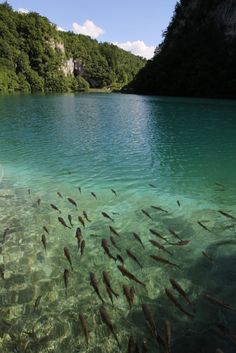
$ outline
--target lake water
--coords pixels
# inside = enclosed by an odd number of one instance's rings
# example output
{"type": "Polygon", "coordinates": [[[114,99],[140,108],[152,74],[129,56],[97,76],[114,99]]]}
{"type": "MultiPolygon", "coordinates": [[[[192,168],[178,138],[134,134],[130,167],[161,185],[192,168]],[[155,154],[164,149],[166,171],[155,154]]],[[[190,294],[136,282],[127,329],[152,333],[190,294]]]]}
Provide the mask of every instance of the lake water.
{"type": "Polygon", "coordinates": [[[144,318],[141,304],[147,304],[160,333],[164,337],[165,320],[169,320],[172,328],[171,353],[214,353],[218,347],[225,353],[235,352],[236,336],[236,313],[206,299],[205,295],[209,295],[236,308],[235,284],[236,280],[236,202],[236,101],[152,97],[114,94],[67,94],[63,95],[0,96],[0,272],[4,274],[0,288],[0,344],[2,352],[76,353],[81,352],[106,353],[119,351],[116,341],[100,317],[101,301],[90,284],[90,272],[95,273],[104,305],[112,321],[123,352],[127,352],[129,335],[134,334],[140,347],[145,336],[150,352],[162,352],[144,318]],[[122,263],[109,258],[101,247],[101,239],[107,239],[112,256],[121,255],[128,270],[146,285],[145,287],[123,277],[117,266],[122,263]],[[113,289],[119,294],[112,305],[101,276],[104,269],[108,273],[113,289]],[[182,296],[171,285],[169,278],[174,278],[186,292],[193,305],[187,305],[182,296]],[[123,292],[122,285],[135,288],[134,302],[131,311],[123,292]],[[179,310],[165,293],[165,288],[169,288],[181,307],[194,315],[193,320],[179,310]],[[79,252],[75,235],[76,227],[81,227],[85,246],[83,256],[79,252]],[[89,330],[89,344],[87,349],[78,313],[83,313],[89,330]],[[66,228],[57,220],[61,216],[69,227],[68,214],[72,216],[72,229],[66,228]],[[68,248],[72,260],[73,272],[63,252],[64,247],[68,248]],[[150,255],[159,256],[178,266],[155,261],[150,255]],[[67,297],[63,276],[65,268],[69,271],[67,297]],[[179,241],[168,229],[174,230],[180,239],[191,241],[180,247],[179,241]],[[141,264],[143,269],[126,253],[127,249],[132,251],[141,264]],[[149,240],[154,240],[164,246],[164,250],[157,249],[149,240]],[[139,235],[145,248],[132,236],[133,231],[139,235]],[[79,214],[85,220],[85,230],[78,220],[79,214]],[[155,229],[164,239],[152,234],[148,229],[155,229]],[[112,234],[117,244],[118,251],[110,242],[112,234]],[[109,226],[113,227],[121,237],[111,233],[109,226]],[[47,242],[45,251],[42,242],[43,233],[47,242]],[[62,213],[57,212],[49,204],[55,204],[62,213]],[[115,222],[103,216],[101,212],[106,212],[115,222]],[[69,202],[68,198],[75,200],[78,208],[69,202]],[[87,212],[90,222],[84,218],[83,211],[87,212]]]}

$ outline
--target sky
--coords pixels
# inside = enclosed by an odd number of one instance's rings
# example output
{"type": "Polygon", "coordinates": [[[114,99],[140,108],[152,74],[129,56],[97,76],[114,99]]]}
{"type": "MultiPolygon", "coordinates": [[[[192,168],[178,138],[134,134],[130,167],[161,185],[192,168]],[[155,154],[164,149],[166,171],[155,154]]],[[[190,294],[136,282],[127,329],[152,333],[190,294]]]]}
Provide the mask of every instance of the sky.
{"type": "Polygon", "coordinates": [[[21,12],[34,11],[44,16],[57,25],[59,30],[68,30],[88,35],[100,41],[104,41],[116,44],[124,49],[147,58],[152,58],[155,47],[162,41],[162,33],[168,25],[172,16],[177,0],[121,0],[117,1],[111,0],[49,0],[7,0],[13,9],[21,12]]]}

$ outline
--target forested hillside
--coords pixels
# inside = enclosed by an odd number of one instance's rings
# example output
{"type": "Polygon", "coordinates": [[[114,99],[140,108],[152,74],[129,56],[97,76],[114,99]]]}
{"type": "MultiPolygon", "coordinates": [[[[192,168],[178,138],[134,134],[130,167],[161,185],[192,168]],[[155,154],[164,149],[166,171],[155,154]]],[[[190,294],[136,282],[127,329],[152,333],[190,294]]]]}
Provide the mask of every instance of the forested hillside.
{"type": "Polygon", "coordinates": [[[177,3],[173,17],[167,29],[164,33],[164,39],[160,46],[156,48],[156,52],[154,58],[148,62],[144,69],[141,70],[133,82],[127,88],[129,91],[147,94],[185,96],[220,97],[236,98],[236,0],[182,0],[177,3]]]}
{"type": "Polygon", "coordinates": [[[145,64],[145,60],[121,49],[114,45],[107,43],[99,43],[89,37],[82,35],[77,35],[71,32],[61,32],[56,29],[56,25],[52,24],[48,19],[32,12],[27,14],[22,14],[12,10],[11,6],[8,3],[0,4],[0,92],[23,91],[28,92],[37,91],[41,92],[54,91],[61,92],[87,90],[89,87],[94,88],[99,88],[108,87],[112,89],[119,89],[131,81],[137,73],[145,64]]]}

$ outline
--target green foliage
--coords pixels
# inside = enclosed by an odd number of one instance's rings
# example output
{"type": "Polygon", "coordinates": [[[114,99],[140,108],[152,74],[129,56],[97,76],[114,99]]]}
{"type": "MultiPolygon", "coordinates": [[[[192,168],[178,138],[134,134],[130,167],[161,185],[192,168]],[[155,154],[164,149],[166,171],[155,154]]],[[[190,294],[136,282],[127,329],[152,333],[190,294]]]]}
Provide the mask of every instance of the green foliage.
{"type": "Polygon", "coordinates": [[[16,90],[25,91],[55,91],[59,92],[74,91],[86,91],[91,87],[98,88],[109,87],[118,89],[122,87],[132,80],[137,73],[145,65],[145,60],[139,57],[133,55],[109,43],[99,43],[87,36],[79,35],[69,32],[59,32],[54,24],[50,23],[48,19],[36,13],[23,14],[13,11],[10,5],[7,2],[0,5],[0,91],[16,90]],[[67,70],[67,59],[75,63],[74,70],[67,70]]]}
{"type": "Polygon", "coordinates": [[[216,97],[236,97],[236,40],[235,36],[227,36],[225,32],[225,24],[219,20],[217,5],[225,7],[224,12],[231,5],[225,0],[199,0],[194,2],[187,0],[181,0],[176,6],[174,15],[167,29],[164,33],[164,39],[160,46],[156,49],[154,58],[147,63],[146,67],[141,70],[135,79],[128,88],[140,93],[149,94],[216,97]]]}

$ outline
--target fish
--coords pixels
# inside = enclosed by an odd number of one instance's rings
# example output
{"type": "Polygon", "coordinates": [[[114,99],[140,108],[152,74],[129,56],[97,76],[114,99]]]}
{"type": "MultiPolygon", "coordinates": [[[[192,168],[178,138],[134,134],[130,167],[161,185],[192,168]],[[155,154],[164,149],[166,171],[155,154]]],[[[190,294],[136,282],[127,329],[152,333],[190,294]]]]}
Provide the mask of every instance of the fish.
{"type": "Polygon", "coordinates": [[[71,227],[67,226],[63,218],[62,217],[58,217],[58,221],[65,227],[69,229],[71,229],[71,227]]]}
{"type": "Polygon", "coordinates": [[[192,241],[190,240],[182,240],[176,243],[171,243],[171,245],[180,246],[184,246],[190,243],[192,241]]]}
{"type": "Polygon", "coordinates": [[[97,197],[95,193],[93,192],[91,192],[91,194],[96,200],[97,198],[97,197]]]}
{"type": "Polygon", "coordinates": [[[100,213],[104,216],[103,217],[108,219],[112,221],[113,223],[114,221],[114,219],[109,216],[106,212],[102,212],[100,213]]]}
{"type": "Polygon", "coordinates": [[[150,232],[154,235],[158,237],[166,242],[170,244],[167,239],[160,234],[160,233],[153,229],[149,229],[150,232]]]}
{"type": "Polygon", "coordinates": [[[224,188],[225,186],[223,184],[216,182],[215,181],[215,185],[219,186],[224,188]]]}
{"type": "Polygon", "coordinates": [[[60,198],[63,198],[62,194],[58,191],[57,194],[60,198]]]}
{"type": "Polygon", "coordinates": [[[147,344],[147,339],[144,337],[142,341],[141,348],[141,353],[148,353],[149,352],[147,344]]]}
{"type": "Polygon", "coordinates": [[[133,252],[127,249],[126,250],[127,255],[137,263],[142,270],[143,267],[142,265],[137,258],[133,253],[133,252]]]}
{"type": "Polygon", "coordinates": [[[106,239],[102,239],[101,244],[102,248],[103,246],[104,251],[108,256],[110,258],[116,261],[116,258],[111,254],[109,249],[107,240],[106,239]]]}
{"type": "Polygon", "coordinates": [[[164,325],[164,331],[165,337],[166,349],[167,347],[166,353],[171,353],[171,324],[169,320],[165,320],[164,325]]]}
{"type": "Polygon", "coordinates": [[[73,226],[72,221],[72,217],[69,213],[68,218],[69,222],[71,226],[72,228],[73,226]]]}
{"type": "Polygon", "coordinates": [[[170,278],[169,280],[173,288],[174,289],[179,292],[179,293],[183,298],[187,304],[192,305],[192,303],[188,297],[186,293],[180,285],[175,279],[170,278]]]}
{"type": "Polygon", "coordinates": [[[123,256],[121,256],[118,254],[117,253],[116,260],[117,260],[121,262],[124,267],[124,261],[122,257],[123,256]]]}
{"type": "Polygon", "coordinates": [[[236,220],[236,218],[229,214],[221,210],[217,211],[226,217],[231,219],[236,220]]]}
{"type": "Polygon", "coordinates": [[[43,226],[43,228],[48,235],[49,233],[49,232],[46,226],[43,226]]]}
{"type": "Polygon", "coordinates": [[[206,227],[201,221],[197,221],[198,224],[204,229],[210,232],[212,231],[208,230],[210,229],[206,227]]]}
{"type": "Polygon", "coordinates": [[[5,279],[5,268],[4,264],[1,264],[0,267],[0,276],[4,281],[5,279]]]}
{"type": "Polygon", "coordinates": [[[90,275],[90,284],[94,289],[97,295],[102,302],[103,304],[104,302],[104,301],[100,294],[98,286],[98,282],[94,273],[91,272],[90,275]]]}
{"type": "Polygon", "coordinates": [[[207,253],[203,251],[202,252],[203,256],[205,256],[205,257],[210,263],[215,264],[215,262],[211,256],[207,253]]]}
{"type": "Polygon", "coordinates": [[[77,227],[76,232],[76,236],[75,234],[76,238],[78,237],[82,237],[82,235],[81,228],[79,227],[77,227]]]}
{"type": "Polygon", "coordinates": [[[2,239],[3,237],[3,243],[5,243],[7,235],[9,234],[10,228],[6,228],[3,233],[2,239]]]}
{"type": "Polygon", "coordinates": [[[79,315],[80,324],[85,338],[87,348],[88,348],[89,340],[88,328],[87,323],[84,316],[82,312],[80,312],[79,315]]]}
{"type": "Polygon", "coordinates": [[[168,288],[165,288],[165,292],[167,296],[178,309],[188,317],[192,319],[194,318],[194,315],[185,310],[176,299],[172,294],[168,288]]]}
{"type": "Polygon", "coordinates": [[[113,189],[111,189],[112,193],[116,195],[114,196],[117,196],[117,192],[113,189]]]}
{"type": "Polygon", "coordinates": [[[91,222],[91,220],[89,219],[87,214],[86,211],[83,211],[83,215],[85,219],[89,222],[91,222]]]}
{"type": "Polygon", "coordinates": [[[42,234],[41,241],[44,247],[44,248],[46,252],[46,243],[47,243],[45,234],[42,234]]]}
{"type": "Polygon", "coordinates": [[[170,255],[171,255],[173,254],[169,251],[162,245],[156,241],[154,240],[149,240],[150,243],[154,246],[158,248],[158,249],[163,251],[169,254],[170,255]]]}
{"type": "Polygon", "coordinates": [[[31,192],[31,189],[28,189],[28,193],[30,196],[31,192]]]}
{"type": "Polygon", "coordinates": [[[111,226],[109,226],[109,228],[111,232],[112,233],[116,235],[116,236],[120,236],[120,234],[111,226]]]}
{"type": "Polygon", "coordinates": [[[148,218],[152,220],[154,219],[150,216],[148,212],[143,209],[141,209],[142,213],[148,217],[148,218]]]}
{"type": "Polygon", "coordinates": [[[128,344],[128,348],[127,353],[137,353],[137,344],[135,339],[133,335],[130,335],[128,344]]]}
{"type": "Polygon", "coordinates": [[[132,307],[132,300],[130,294],[130,290],[128,286],[124,285],[123,286],[123,292],[125,296],[129,306],[130,311],[132,307]]]}
{"type": "Polygon", "coordinates": [[[158,256],[154,255],[150,255],[151,258],[158,262],[159,262],[173,266],[179,269],[180,269],[180,266],[176,264],[169,261],[168,260],[158,256]]]}
{"type": "Polygon", "coordinates": [[[77,208],[78,208],[77,203],[71,198],[67,198],[68,201],[77,208]]]}
{"type": "Polygon", "coordinates": [[[65,292],[67,298],[67,293],[68,283],[69,275],[69,271],[70,270],[66,269],[65,268],[63,276],[65,287],[65,292]]]}
{"type": "Polygon", "coordinates": [[[151,205],[151,206],[153,209],[167,213],[168,213],[168,211],[159,206],[157,206],[151,205]]]}
{"type": "Polygon", "coordinates": [[[111,242],[115,248],[119,251],[121,251],[121,250],[117,245],[115,241],[114,237],[111,236],[110,238],[111,242]]]}
{"type": "Polygon", "coordinates": [[[78,219],[82,226],[85,228],[85,223],[82,217],[80,216],[78,216],[78,219]]]}
{"type": "Polygon", "coordinates": [[[103,281],[106,286],[107,287],[109,288],[111,293],[117,298],[118,298],[119,294],[116,293],[113,289],[110,282],[108,274],[106,271],[103,271],[102,273],[103,277],[103,281]]]}
{"type": "Polygon", "coordinates": [[[99,310],[101,318],[104,324],[106,324],[106,325],[109,329],[113,335],[118,345],[119,349],[121,349],[121,346],[118,339],[117,335],[116,335],[114,326],[105,308],[102,305],[99,310]]]}
{"type": "Polygon", "coordinates": [[[134,232],[132,233],[134,238],[142,245],[143,249],[145,249],[144,245],[141,239],[137,233],[134,232]]]}
{"type": "Polygon", "coordinates": [[[179,240],[181,241],[182,240],[179,236],[174,230],[169,228],[170,229],[168,229],[171,234],[179,240]]]}
{"type": "Polygon", "coordinates": [[[157,187],[153,184],[148,184],[150,187],[155,188],[157,187]]]}
{"type": "Polygon", "coordinates": [[[176,201],[178,206],[180,207],[181,205],[180,206],[180,201],[178,200],[176,201]]]}
{"type": "Polygon", "coordinates": [[[81,187],[78,187],[78,189],[81,195],[82,192],[81,187]]]}
{"type": "Polygon", "coordinates": [[[33,312],[34,312],[38,309],[42,296],[41,295],[37,297],[34,304],[34,308],[33,312]]]}
{"type": "Polygon", "coordinates": [[[156,339],[159,345],[165,347],[165,343],[164,340],[159,333],[153,317],[147,305],[146,304],[142,304],[142,309],[145,320],[152,334],[156,339]]]}
{"type": "Polygon", "coordinates": [[[128,278],[145,287],[146,289],[146,285],[131,273],[124,267],[119,265],[117,266],[122,275],[128,278]]]}
{"type": "Polygon", "coordinates": [[[51,208],[59,212],[60,214],[61,212],[58,208],[58,207],[53,204],[50,204],[51,208]]]}
{"type": "Polygon", "coordinates": [[[234,312],[236,312],[236,309],[234,308],[230,305],[221,301],[220,300],[209,295],[205,295],[205,298],[210,302],[226,309],[230,310],[234,312]]]}
{"type": "Polygon", "coordinates": [[[37,201],[37,205],[40,206],[41,201],[40,197],[37,201]]]}
{"type": "Polygon", "coordinates": [[[227,337],[228,338],[235,344],[236,344],[236,335],[231,333],[231,330],[230,330],[223,325],[221,324],[216,324],[214,328],[217,333],[218,334],[223,337],[227,337]]]}
{"type": "Polygon", "coordinates": [[[70,265],[72,270],[73,270],[73,268],[71,258],[69,251],[67,247],[64,247],[64,254],[68,261],[70,265]]]}
{"type": "Polygon", "coordinates": [[[80,249],[80,253],[82,257],[84,252],[85,246],[85,240],[82,240],[81,242],[80,249]]]}

